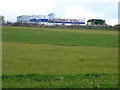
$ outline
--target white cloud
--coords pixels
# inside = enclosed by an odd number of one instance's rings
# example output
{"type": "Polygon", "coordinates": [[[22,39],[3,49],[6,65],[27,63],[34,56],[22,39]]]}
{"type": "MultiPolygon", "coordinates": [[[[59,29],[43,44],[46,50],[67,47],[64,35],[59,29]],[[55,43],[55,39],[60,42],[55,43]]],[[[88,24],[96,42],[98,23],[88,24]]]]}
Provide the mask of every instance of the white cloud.
{"type": "Polygon", "coordinates": [[[51,1],[45,0],[3,0],[1,6],[0,4],[0,8],[4,9],[5,10],[11,11],[12,12],[16,11],[17,12],[21,12],[24,13],[22,12],[26,13],[25,12],[29,14],[33,12],[38,13],[44,13],[48,12],[54,8],[53,5],[54,7],[52,0],[51,1]]]}
{"type": "Polygon", "coordinates": [[[110,18],[106,18],[108,19],[105,19],[107,24],[110,25],[114,26],[114,25],[118,24],[118,19],[110,18]]]}
{"type": "Polygon", "coordinates": [[[78,5],[67,5],[65,8],[65,12],[64,17],[67,18],[81,19],[85,18],[86,22],[88,21],[86,20],[93,19],[104,19],[104,14],[98,12],[94,12],[83,7],[78,5]]]}
{"type": "Polygon", "coordinates": [[[70,2],[79,2],[90,3],[103,2],[105,3],[110,2],[115,3],[120,1],[118,0],[61,0],[59,1],[70,2]]]}
{"type": "MultiPolygon", "coordinates": [[[[95,18],[103,18],[103,19],[107,17],[106,13],[107,15],[108,13],[107,8],[105,7],[103,8],[106,8],[106,10],[102,11],[96,11],[94,8],[95,8],[93,4],[97,4],[95,3],[99,4],[99,2],[106,3],[113,3],[110,5],[114,5],[109,7],[112,8],[114,8],[111,10],[115,10],[114,9],[116,5],[116,8],[119,0],[3,0],[1,1],[0,10],[0,15],[4,15],[6,20],[14,21],[16,20],[16,16],[21,15],[34,15],[47,14],[51,12],[55,12],[56,13],[56,17],[71,18],[77,18],[81,19],[82,18],[86,18],[86,22],[88,19],[95,18]],[[89,10],[89,6],[87,8],[87,5],[93,6],[94,7],[90,9],[89,10]]],[[[111,22],[111,21],[115,21],[115,22],[117,21],[113,18],[114,19],[110,19],[110,24],[111,22]]],[[[116,13],[113,13],[113,14],[109,16],[109,18],[113,15],[116,13]]]]}
{"type": "Polygon", "coordinates": [[[78,5],[67,5],[65,8],[66,12],[65,13],[65,17],[72,18],[92,18],[96,17],[94,13],[89,10],[86,9],[78,5]]]}
{"type": "Polygon", "coordinates": [[[53,12],[54,6],[54,0],[48,0],[50,1],[46,0],[4,0],[0,3],[2,3],[0,6],[0,14],[6,17],[5,18],[6,20],[15,21],[16,21],[16,16],[21,15],[38,15],[42,14],[44,15],[50,13],[52,10],[53,12]]]}

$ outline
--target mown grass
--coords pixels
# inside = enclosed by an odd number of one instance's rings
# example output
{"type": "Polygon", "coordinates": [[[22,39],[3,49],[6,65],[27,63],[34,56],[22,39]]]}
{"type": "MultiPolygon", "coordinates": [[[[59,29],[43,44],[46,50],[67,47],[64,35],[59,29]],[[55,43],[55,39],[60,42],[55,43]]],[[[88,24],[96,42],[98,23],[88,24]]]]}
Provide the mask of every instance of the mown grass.
{"type": "Polygon", "coordinates": [[[117,48],[118,41],[117,43],[118,38],[117,31],[99,31],[80,30],[58,29],[50,29],[38,28],[16,27],[3,27],[3,82],[3,87],[6,88],[11,88],[9,87],[16,88],[14,87],[21,88],[117,88],[118,86],[118,46],[117,48]]]}

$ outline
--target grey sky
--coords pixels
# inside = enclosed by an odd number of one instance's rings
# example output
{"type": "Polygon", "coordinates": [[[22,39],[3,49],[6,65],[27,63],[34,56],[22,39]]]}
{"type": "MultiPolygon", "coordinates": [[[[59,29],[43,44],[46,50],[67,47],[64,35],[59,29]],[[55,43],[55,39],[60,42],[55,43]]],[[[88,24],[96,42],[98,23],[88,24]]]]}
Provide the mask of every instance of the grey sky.
{"type": "Polygon", "coordinates": [[[6,21],[16,21],[16,17],[20,15],[44,15],[44,14],[46,15],[52,12],[54,12],[56,15],[56,17],[65,18],[75,18],[80,19],[85,18],[87,22],[88,19],[97,18],[105,19],[107,24],[114,25],[118,23],[118,19],[117,21],[118,15],[118,1],[120,0],[3,0],[1,1],[0,10],[0,15],[6,16],[5,17],[6,21]]]}

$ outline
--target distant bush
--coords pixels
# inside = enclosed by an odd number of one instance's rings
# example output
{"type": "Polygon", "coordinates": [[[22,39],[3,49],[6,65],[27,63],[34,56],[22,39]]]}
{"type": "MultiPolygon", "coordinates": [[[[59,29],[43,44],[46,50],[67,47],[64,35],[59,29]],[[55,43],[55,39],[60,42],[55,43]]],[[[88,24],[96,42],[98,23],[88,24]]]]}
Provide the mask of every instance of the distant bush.
{"type": "Polygon", "coordinates": [[[116,28],[119,30],[120,30],[120,24],[118,24],[113,27],[116,28]]]}
{"type": "Polygon", "coordinates": [[[49,28],[63,28],[76,29],[86,29],[99,30],[120,30],[120,24],[118,25],[113,26],[105,25],[95,25],[97,26],[93,25],[95,26],[91,25],[93,26],[86,25],[82,26],[84,25],[70,25],[68,26],[63,24],[61,25],[56,24],[54,25],[49,25],[34,23],[24,23],[16,22],[14,23],[8,22],[3,25],[8,26],[19,26],[32,27],[36,27],[49,28]]]}

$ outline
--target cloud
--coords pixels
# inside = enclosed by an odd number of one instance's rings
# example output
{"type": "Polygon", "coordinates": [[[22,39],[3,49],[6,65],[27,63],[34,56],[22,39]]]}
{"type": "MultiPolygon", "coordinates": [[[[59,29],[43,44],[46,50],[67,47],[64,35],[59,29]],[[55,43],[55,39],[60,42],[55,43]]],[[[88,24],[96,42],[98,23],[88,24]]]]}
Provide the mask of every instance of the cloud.
{"type": "Polygon", "coordinates": [[[107,24],[110,25],[114,26],[114,25],[118,24],[118,19],[116,18],[107,18],[106,21],[107,24]]]}
{"type": "MultiPolygon", "coordinates": [[[[78,2],[91,3],[101,2],[108,3],[106,2],[118,3],[120,1],[118,0],[59,0],[62,2],[78,2]]],[[[58,0],[56,0],[56,1],[57,1],[58,0]]]]}
{"type": "Polygon", "coordinates": [[[43,1],[39,0],[3,0],[2,3],[4,3],[0,5],[0,8],[5,9],[3,10],[14,12],[15,11],[17,13],[21,12],[21,13],[25,12],[23,13],[28,14],[26,13],[30,14],[31,13],[32,15],[32,12],[36,13],[40,13],[38,14],[43,13],[44,13],[48,12],[54,8],[53,5],[54,7],[52,0],[51,1],[51,2],[47,0],[41,0],[43,1]]]}
{"type": "Polygon", "coordinates": [[[65,13],[63,17],[68,18],[81,19],[85,18],[86,24],[88,20],[91,19],[104,19],[104,14],[102,13],[96,12],[90,11],[92,10],[86,9],[86,8],[79,5],[67,5],[65,8],[65,13]]]}
{"type": "Polygon", "coordinates": [[[23,15],[46,15],[52,12],[54,12],[56,15],[56,17],[67,18],[80,18],[78,19],[84,18],[88,19],[95,18],[103,18],[103,19],[108,17],[109,18],[113,18],[110,20],[117,18],[116,15],[116,11],[117,5],[119,0],[3,0],[1,1],[0,10],[0,14],[4,16],[6,20],[15,21],[16,21],[16,16],[23,15]],[[108,10],[109,9],[111,10],[108,10]]]}
{"type": "Polygon", "coordinates": [[[66,12],[65,13],[65,17],[72,18],[92,18],[96,17],[94,13],[89,10],[86,9],[78,5],[67,5],[65,8],[66,12]]]}
{"type": "Polygon", "coordinates": [[[15,21],[16,21],[16,17],[20,15],[39,15],[43,14],[44,15],[50,13],[52,10],[53,12],[54,4],[54,0],[48,0],[50,1],[46,0],[4,0],[0,3],[2,3],[0,6],[0,14],[6,17],[5,18],[6,20],[15,21]]]}

